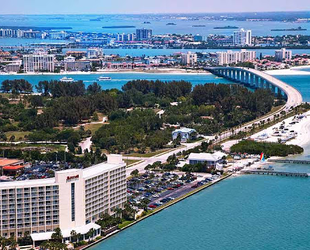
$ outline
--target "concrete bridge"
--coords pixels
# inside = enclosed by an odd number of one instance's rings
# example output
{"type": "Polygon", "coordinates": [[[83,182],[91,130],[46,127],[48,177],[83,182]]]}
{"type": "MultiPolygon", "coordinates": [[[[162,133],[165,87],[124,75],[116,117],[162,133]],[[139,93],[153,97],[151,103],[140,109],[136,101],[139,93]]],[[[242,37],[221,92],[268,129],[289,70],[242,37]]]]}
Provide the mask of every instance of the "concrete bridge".
{"type": "Polygon", "coordinates": [[[277,94],[279,93],[286,98],[287,102],[284,108],[287,111],[301,104],[302,102],[302,97],[298,90],[280,80],[261,71],[249,68],[233,67],[210,67],[205,69],[213,74],[227,79],[236,82],[255,88],[259,88],[270,89],[273,93],[277,94]]]}

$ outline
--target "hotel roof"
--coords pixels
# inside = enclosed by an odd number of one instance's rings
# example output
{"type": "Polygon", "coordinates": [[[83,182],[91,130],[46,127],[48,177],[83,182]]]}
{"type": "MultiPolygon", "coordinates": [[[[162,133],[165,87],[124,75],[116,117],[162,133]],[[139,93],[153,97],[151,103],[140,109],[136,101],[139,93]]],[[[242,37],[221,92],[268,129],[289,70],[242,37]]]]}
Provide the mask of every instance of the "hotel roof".
{"type": "MultiPolygon", "coordinates": [[[[105,172],[116,169],[121,166],[125,166],[125,164],[122,160],[121,156],[119,157],[114,155],[110,155],[109,157],[108,155],[108,162],[104,162],[84,169],[82,169],[83,173],[83,178],[86,179],[93,177],[105,172]]],[[[11,188],[17,188],[47,185],[51,185],[56,184],[55,178],[49,178],[45,179],[40,179],[30,180],[16,181],[0,182],[0,189],[11,188]]],[[[80,169],[67,169],[69,170],[56,171],[59,173],[68,173],[73,172],[78,170],[80,169]]]]}

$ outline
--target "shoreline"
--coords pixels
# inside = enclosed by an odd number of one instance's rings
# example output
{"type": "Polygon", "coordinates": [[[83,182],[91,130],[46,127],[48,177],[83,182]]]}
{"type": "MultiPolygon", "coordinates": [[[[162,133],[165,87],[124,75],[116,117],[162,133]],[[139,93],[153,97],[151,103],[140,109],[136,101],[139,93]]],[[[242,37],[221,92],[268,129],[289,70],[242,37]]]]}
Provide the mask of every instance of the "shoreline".
{"type": "Polygon", "coordinates": [[[310,65],[306,65],[304,66],[298,66],[287,69],[268,70],[264,71],[264,72],[270,75],[275,76],[296,75],[294,76],[303,75],[310,75],[310,71],[304,71],[301,69],[310,69],[310,65]]]}
{"type": "Polygon", "coordinates": [[[109,234],[105,236],[99,240],[83,247],[79,248],[79,250],[89,249],[90,248],[104,241],[113,236],[118,234],[123,231],[150,217],[155,215],[176,204],[200,192],[214,185],[219,183],[232,176],[234,175],[230,174],[227,174],[221,178],[211,183],[206,184],[174,200],[169,203],[166,204],[156,210],[156,209],[151,213],[135,221],[134,221],[128,225],[109,234]]]}
{"type": "Polygon", "coordinates": [[[51,76],[78,75],[90,75],[111,74],[123,73],[132,74],[164,74],[177,75],[181,74],[196,75],[211,75],[211,73],[207,71],[201,70],[192,70],[180,69],[169,68],[165,69],[161,69],[143,70],[136,70],[132,69],[128,70],[105,70],[94,72],[71,71],[56,73],[48,72],[36,73],[32,72],[28,73],[0,73],[0,76],[51,76]]]}

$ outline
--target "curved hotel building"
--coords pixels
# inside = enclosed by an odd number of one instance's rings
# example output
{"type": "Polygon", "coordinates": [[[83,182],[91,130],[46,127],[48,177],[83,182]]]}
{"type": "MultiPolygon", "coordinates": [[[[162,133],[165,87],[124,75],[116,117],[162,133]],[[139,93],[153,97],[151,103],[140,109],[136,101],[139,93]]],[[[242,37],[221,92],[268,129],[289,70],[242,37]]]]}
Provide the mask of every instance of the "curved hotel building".
{"type": "Polygon", "coordinates": [[[46,240],[50,239],[55,228],[61,228],[64,239],[69,239],[72,229],[84,236],[91,228],[96,229],[96,234],[100,234],[100,226],[94,223],[100,218],[100,215],[105,213],[112,214],[114,208],[122,208],[126,200],[126,166],[122,159],[122,155],[109,155],[107,162],[95,165],[85,169],[72,169],[55,172],[55,178],[33,180],[5,182],[0,183],[0,193],[1,197],[0,202],[0,222],[1,236],[6,237],[23,237],[26,233],[30,234],[34,242],[46,240]]]}

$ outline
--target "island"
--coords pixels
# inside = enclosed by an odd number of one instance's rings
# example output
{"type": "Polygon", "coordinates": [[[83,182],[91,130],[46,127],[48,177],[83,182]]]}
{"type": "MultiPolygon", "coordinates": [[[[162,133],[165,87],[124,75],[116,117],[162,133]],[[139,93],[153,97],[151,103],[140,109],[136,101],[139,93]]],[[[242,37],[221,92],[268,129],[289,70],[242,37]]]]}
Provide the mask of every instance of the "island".
{"type": "Polygon", "coordinates": [[[112,29],[115,28],[136,28],[136,26],[133,26],[126,25],[122,26],[103,26],[102,28],[112,29]]]}
{"type": "Polygon", "coordinates": [[[237,29],[240,27],[234,26],[220,26],[218,27],[214,27],[214,29],[237,29]]]}
{"type": "Polygon", "coordinates": [[[271,29],[271,31],[307,31],[307,29],[306,28],[299,27],[297,28],[282,29],[271,29]]]}

